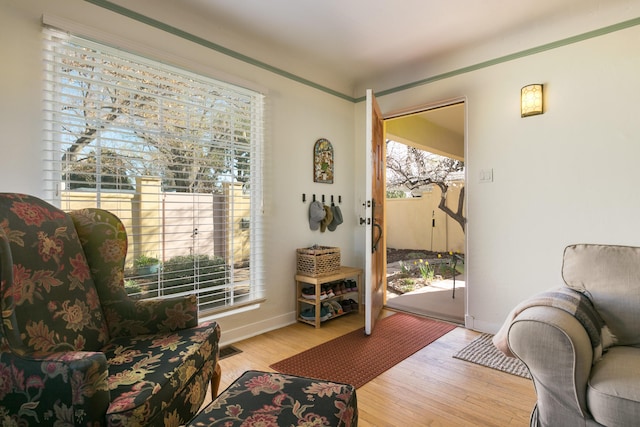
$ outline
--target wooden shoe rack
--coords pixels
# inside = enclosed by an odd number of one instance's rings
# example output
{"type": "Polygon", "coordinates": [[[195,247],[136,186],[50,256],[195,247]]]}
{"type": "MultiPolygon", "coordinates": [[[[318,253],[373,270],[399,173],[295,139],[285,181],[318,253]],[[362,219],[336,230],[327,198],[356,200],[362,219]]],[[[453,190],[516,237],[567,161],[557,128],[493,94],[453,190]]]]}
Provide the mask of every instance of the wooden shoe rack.
{"type": "MultiPolygon", "coordinates": [[[[319,277],[313,277],[300,274],[295,274],[296,286],[296,316],[298,321],[313,325],[317,328],[321,327],[320,314],[323,302],[328,301],[335,300],[339,302],[343,299],[353,299],[353,295],[357,293],[358,313],[361,311],[362,301],[361,297],[362,293],[362,269],[352,267],[342,266],[336,272],[319,277]],[[322,300],[320,298],[323,284],[340,281],[354,277],[356,281],[357,291],[353,291],[322,300]],[[312,284],[315,288],[315,299],[310,299],[302,297],[302,288],[312,284]],[[304,319],[300,316],[302,309],[310,307],[314,307],[315,317],[314,321],[304,319]]],[[[346,312],[330,317],[333,319],[350,312],[346,312]]]]}

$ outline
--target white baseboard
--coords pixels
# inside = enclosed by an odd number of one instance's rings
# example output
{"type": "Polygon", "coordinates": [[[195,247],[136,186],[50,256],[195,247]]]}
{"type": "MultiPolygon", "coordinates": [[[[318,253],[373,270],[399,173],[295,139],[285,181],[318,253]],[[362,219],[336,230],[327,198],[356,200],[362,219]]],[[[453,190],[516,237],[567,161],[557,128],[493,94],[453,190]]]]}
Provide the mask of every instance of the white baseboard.
{"type": "Polygon", "coordinates": [[[224,330],[221,337],[220,346],[221,347],[271,331],[277,329],[296,323],[296,315],[295,311],[290,313],[268,319],[262,319],[258,322],[247,324],[237,328],[224,330]]]}
{"type": "Polygon", "coordinates": [[[478,319],[473,318],[472,327],[465,325],[468,329],[471,329],[480,332],[494,334],[502,327],[502,323],[495,323],[482,321],[478,321],[478,319]]]}
{"type": "Polygon", "coordinates": [[[465,328],[473,330],[474,328],[474,322],[475,318],[474,317],[469,315],[465,315],[465,328]]]}

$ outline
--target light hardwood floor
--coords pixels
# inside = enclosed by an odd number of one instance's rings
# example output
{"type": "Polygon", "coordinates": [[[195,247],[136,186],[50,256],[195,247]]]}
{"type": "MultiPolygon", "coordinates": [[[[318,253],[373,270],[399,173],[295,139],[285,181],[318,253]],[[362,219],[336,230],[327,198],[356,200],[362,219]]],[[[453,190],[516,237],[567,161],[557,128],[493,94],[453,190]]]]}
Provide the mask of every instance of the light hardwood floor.
{"type": "MultiPolygon", "coordinates": [[[[454,354],[477,337],[479,333],[459,327],[452,331],[387,371],[357,390],[360,427],[423,426],[528,426],[529,416],[535,402],[535,393],[532,381],[453,358],[454,354]]],[[[361,315],[351,314],[325,323],[318,329],[306,324],[299,323],[232,344],[243,352],[221,360],[222,376],[220,387],[221,392],[246,370],[274,371],[268,365],[361,327],[364,321],[361,315]]],[[[335,363],[357,364],[358,360],[336,360],[335,363]]],[[[392,315],[393,311],[385,310],[383,315],[392,315]]]]}

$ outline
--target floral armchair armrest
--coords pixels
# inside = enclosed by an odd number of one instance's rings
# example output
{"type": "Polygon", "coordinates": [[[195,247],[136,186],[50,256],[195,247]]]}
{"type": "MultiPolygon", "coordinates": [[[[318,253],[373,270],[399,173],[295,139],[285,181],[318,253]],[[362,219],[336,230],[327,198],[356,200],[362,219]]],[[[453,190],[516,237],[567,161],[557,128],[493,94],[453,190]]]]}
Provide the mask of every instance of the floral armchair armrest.
{"type": "Polygon", "coordinates": [[[195,295],[165,298],[155,298],[135,301],[130,298],[123,289],[122,299],[101,303],[103,308],[111,336],[134,336],[162,332],[167,332],[195,327],[198,323],[197,305],[195,295]]]}
{"type": "Polygon", "coordinates": [[[93,208],[74,211],[70,213],[85,253],[109,327],[109,331],[112,336],[130,336],[182,329],[196,326],[198,322],[196,296],[191,296],[134,300],[128,296],[124,287],[124,264],[128,246],[126,230],[123,224],[117,216],[105,210],[93,208]]]}
{"type": "Polygon", "coordinates": [[[40,356],[20,356],[12,352],[5,344],[0,351],[0,425],[82,425],[101,426],[105,424],[105,416],[110,399],[107,377],[108,373],[105,354],[96,352],[74,352],[56,353],[40,356]]]}

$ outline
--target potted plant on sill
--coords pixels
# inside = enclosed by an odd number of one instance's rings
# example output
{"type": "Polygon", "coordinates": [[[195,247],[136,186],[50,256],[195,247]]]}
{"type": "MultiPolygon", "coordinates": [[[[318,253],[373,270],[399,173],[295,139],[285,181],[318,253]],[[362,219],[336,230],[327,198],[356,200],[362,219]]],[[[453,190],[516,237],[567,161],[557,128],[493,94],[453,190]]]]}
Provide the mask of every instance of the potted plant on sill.
{"type": "Polygon", "coordinates": [[[160,263],[158,259],[153,257],[150,257],[146,255],[142,255],[134,260],[134,266],[138,275],[145,275],[156,274],[160,263]]]}

